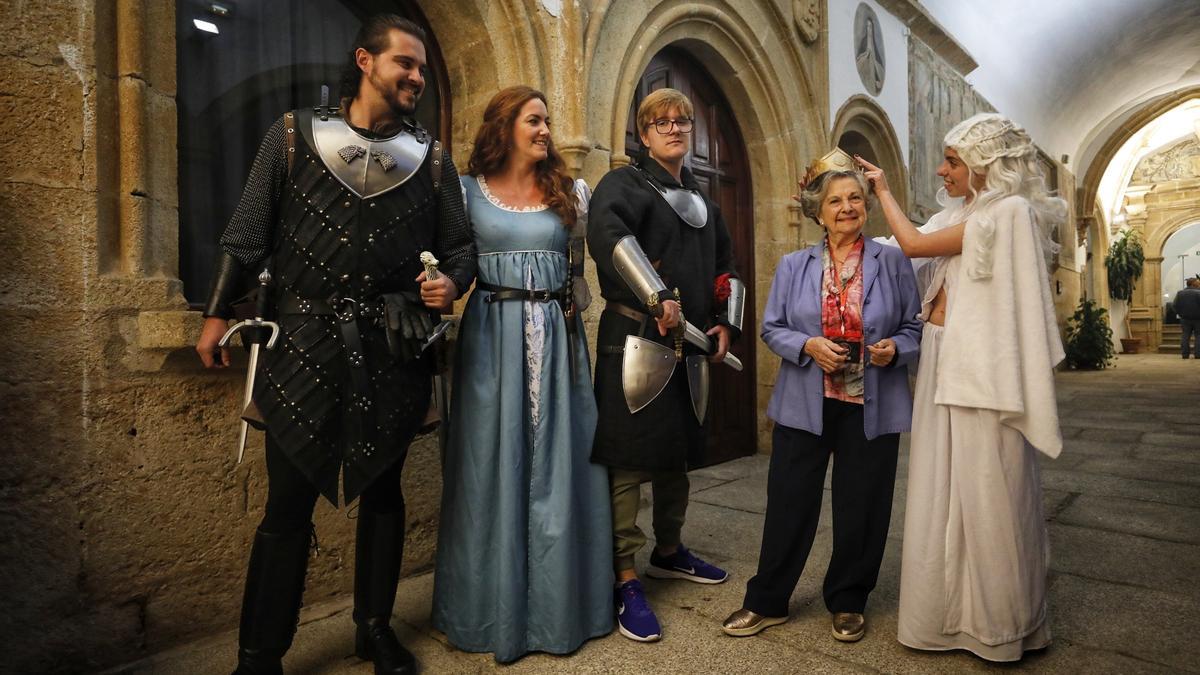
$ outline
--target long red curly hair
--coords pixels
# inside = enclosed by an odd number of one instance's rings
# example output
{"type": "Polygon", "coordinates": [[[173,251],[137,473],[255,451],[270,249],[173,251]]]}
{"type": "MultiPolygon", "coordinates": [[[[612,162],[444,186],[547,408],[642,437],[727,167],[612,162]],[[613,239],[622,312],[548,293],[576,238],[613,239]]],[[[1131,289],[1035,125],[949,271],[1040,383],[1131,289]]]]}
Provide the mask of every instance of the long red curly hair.
{"type": "MultiPolygon", "coordinates": [[[[467,170],[468,175],[474,176],[495,174],[503,168],[513,143],[513,129],[521,109],[528,101],[537,98],[548,105],[545,95],[541,92],[525,85],[518,85],[503,89],[493,96],[484,111],[482,123],[477,132],[467,170]]],[[[565,226],[570,227],[574,225],[577,218],[574,182],[566,170],[565,163],[556,149],[552,135],[547,144],[547,158],[536,163],[536,183],[541,191],[546,205],[559,216],[565,226]]]]}

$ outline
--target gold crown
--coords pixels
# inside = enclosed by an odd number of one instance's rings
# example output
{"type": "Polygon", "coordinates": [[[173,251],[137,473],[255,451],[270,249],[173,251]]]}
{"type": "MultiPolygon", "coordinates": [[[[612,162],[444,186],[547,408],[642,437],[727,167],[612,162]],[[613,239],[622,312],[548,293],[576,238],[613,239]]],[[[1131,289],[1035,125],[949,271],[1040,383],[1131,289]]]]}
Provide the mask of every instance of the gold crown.
{"type": "Polygon", "coordinates": [[[852,157],[841,149],[836,147],[817,160],[807,169],[804,184],[809,183],[814,178],[827,171],[857,171],[858,167],[852,157]]]}
{"type": "Polygon", "coordinates": [[[839,148],[835,147],[834,149],[822,157],[814,163],[813,168],[819,174],[829,170],[850,171],[859,169],[851,156],[839,148]]]}

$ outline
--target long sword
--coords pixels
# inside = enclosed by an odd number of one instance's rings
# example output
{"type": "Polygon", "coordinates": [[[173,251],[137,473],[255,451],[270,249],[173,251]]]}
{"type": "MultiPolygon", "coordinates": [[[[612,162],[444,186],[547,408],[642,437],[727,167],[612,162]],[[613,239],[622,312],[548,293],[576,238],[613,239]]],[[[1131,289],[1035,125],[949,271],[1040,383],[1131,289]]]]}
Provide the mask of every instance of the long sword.
{"type": "MultiPolygon", "coordinates": [[[[268,290],[271,280],[271,275],[265,268],[258,277],[259,285],[255,318],[239,322],[228,329],[219,342],[219,346],[225,347],[234,334],[247,329],[270,328],[271,334],[265,345],[267,349],[273,349],[277,341],[280,330],[278,323],[264,319],[268,306],[268,290]]],[[[263,338],[260,331],[255,331],[250,338],[250,349],[245,386],[241,410],[244,411],[251,405],[257,370],[260,350],[263,338]]],[[[238,445],[238,464],[243,460],[250,423],[242,419],[238,445]]]]}
{"type": "MultiPolygon", "coordinates": [[[[443,373],[444,365],[444,354],[435,349],[435,373],[432,379],[434,401],[439,410],[441,421],[438,431],[439,447],[443,462],[448,440],[449,415],[450,411],[448,388],[443,373]]],[[[442,276],[438,268],[439,260],[429,251],[424,251],[420,253],[420,261],[425,266],[426,280],[434,280],[442,276]]],[[[449,320],[442,320],[431,332],[421,347],[421,351],[425,351],[442,337],[453,323],[449,320]]]]}

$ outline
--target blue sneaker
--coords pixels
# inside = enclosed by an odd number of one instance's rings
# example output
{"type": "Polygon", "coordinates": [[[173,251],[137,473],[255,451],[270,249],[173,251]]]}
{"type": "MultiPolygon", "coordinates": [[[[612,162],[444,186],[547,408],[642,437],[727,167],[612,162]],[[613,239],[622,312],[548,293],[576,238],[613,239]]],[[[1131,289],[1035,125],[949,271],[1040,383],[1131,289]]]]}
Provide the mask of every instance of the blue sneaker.
{"type": "Polygon", "coordinates": [[[727,572],[696,557],[681,544],[672,556],[659,556],[657,551],[653,551],[650,558],[650,565],[646,573],[650,577],[660,579],[683,579],[704,584],[718,584],[728,580],[727,572]]]}
{"type": "Polygon", "coordinates": [[[662,629],[656,617],[646,600],[641,582],[637,578],[623,583],[615,589],[615,603],[619,633],[632,640],[643,642],[653,642],[661,639],[662,629]]]}

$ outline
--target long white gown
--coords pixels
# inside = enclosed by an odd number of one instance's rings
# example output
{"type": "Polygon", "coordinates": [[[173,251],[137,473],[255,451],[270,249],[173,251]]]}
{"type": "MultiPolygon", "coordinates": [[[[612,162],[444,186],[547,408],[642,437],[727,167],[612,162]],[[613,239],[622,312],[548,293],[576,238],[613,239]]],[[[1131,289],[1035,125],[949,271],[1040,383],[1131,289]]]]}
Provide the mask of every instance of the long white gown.
{"type": "MultiPolygon", "coordinates": [[[[1046,608],[1046,585],[1049,554],[1037,452],[1030,438],[1051,458],[1062,449],[1053,394],[1053,369],[1062,353],[1050,303],[1048,282],[1027,203],[1008,200],[988,209],[984,230],[977,220],[968,220],[962,255],[932,260],[917,272],[923,291],[922,319],[926,319],[940,289],[947,291],[946,327],[925,323],[915,394],[902,555],[898,639],[907,646],[927,650],[965,649],[991,661],[1015,661],[1027,650],[1043,648],[1051,641],[1046,608]]],[[[927,231],[962,220],[945,211],[932,219],[927,231]]]]}
{"type": "MultiPolygon", "coordinates": [[[[1042,508],[1042,493],[1036,453],[1019,431],[1001,424],[997,411],[934,404],[939,359],[944,327],[925,323],[915,394],[902,555],[898,637],[901,643],[917,649],[934,650],[966,649],[990,661],[1019,660],[1025,650],[1042,648],[1050,642],[1045,599],[1048,546],[1042,508]]],[[[951,280],[957,277],[961,256],[931,262],[922,272],[932,272],[932,281],[926,292],[922,319],[927,319],[931,301],[944,286],[947,292],[947,313],[953,310],[954,293],[951,280]]]]}

